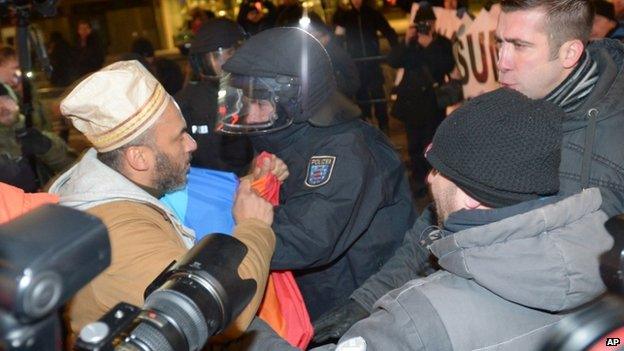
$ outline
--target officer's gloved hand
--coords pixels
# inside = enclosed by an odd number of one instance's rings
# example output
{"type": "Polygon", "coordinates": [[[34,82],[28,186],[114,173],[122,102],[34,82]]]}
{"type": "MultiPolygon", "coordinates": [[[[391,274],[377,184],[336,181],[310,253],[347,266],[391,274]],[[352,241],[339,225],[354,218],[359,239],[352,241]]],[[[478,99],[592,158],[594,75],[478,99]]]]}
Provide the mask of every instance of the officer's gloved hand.
{"type": "Polygon", "coordinates": [[[43,155],[52,147],[52,143],[50,139],[38,130],[34,128],[29,128],[16,132],[16,136],[18,141],[21,145],[22,153],[24,156],[39,155],[43,155]]]}
{"type": "Polygon", "coordinates": [[[320,345],[326,343],[335,342],[354,324],[358,321],[369,316],[369,312],[358,303],[350,298],[347,303],[336,307],[318,318],[314,323],[314,336],[312,341],[317,345],[320,345]]]}

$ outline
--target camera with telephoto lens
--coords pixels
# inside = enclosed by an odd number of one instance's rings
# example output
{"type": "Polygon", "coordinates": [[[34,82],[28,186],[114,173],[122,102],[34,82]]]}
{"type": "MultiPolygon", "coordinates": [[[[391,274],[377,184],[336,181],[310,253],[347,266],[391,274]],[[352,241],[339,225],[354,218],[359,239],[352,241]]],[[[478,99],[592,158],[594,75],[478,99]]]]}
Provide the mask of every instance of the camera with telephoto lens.
{"type": "Polygon", "coordinates": [[[203,347],[209,337],[223,330],[243,309],[250,301],[256,289],[256,283],[251,279],[241,280],[237,273],[239,266],[247,251],[246,246],[233,237],[222,234],[213,234],[205,237],[178,262],[174,262],[161,273],[148,287],[145,292],[145,302],[142,309],[126,303],[120,303],[107,313],[99,320],[84,327],[81,331],[75,349],[80,350],[116,350],[157,351],[199,350],[203,347]]]}
{"type": "Polygon", "coordinates": [[[430,34],[430,33],[432,29],[432,24],[428,21],[419,21],[415,23],[417,33],[420,34],[426,35],[430,34]]]}
{"type": "Polygon", "coordinates": [[[613,248],[602,256],[600,262],[600,271],[602,279],[608,289],[609,293],[598,301],[563,319],[559,322],[553,335],[543,347],[541,351],[587,350],[591,351],[598,350],[611,350],[615,351],[624,349],[624,215],[619,215],[608,220],[605,226],[614,239],[613,248]]]}
{"type": "MultiPolygon", "coordinates": [[[[41,351],[62,351],[64,342],[59,311],[66,302],[85,285],[111,264],[111,249],[106,228],[99,219],[84,212],[57,205],[46,205],[0,226],[0,350],[41,351]]],[[[173,262],[145,289],[145,305],[141,308],[121,302],[99,320],[84,327],[75,346],[79,350],[140,350],[144,351],[169,350],[200,350],[210,336],[223,330],[241,312],[251,299],[256,289],[256,283],[252,279],[242,280],[238,275],[238,268],[247,251],[246,246],[230,235],[212,234],[205,237],[178,262],[173,262]]]]}

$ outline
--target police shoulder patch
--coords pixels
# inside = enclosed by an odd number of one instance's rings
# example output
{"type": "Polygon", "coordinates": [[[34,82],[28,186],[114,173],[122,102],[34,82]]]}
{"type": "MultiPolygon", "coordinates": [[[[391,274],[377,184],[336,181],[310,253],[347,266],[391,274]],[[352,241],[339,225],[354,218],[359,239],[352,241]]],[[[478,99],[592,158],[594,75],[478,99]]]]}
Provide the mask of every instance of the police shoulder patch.
{"type": "Polygon", "coordinates": [[[336,158],[335,156],[312,156],[309,161],[308,165],[306,178],[305,183],[308,187],[317,187],[321,186],[325,184],[330,180],[335,162],[336,158]]]}

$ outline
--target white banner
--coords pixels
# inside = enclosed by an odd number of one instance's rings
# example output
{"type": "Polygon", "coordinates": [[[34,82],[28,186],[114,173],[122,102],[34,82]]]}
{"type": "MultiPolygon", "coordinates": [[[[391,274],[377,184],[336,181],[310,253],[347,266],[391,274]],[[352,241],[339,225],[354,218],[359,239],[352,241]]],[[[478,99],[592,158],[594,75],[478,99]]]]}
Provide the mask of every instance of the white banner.
{"type": "MultiPolygon", "coordinates": [[[[496,65],[497,56],[495,36],[494,35],[500,10],[500,5],[494,5],[489,11],[482,9],[473,21],[466,13],[459,19],[455,10],[449,10],[442,8],[434,7],[434,12],[436,16],[436,31],[454,42],[453,52],[457,66],[461,74],[464,87],[464,97],[470,98],[495,89],[499,87],[496,65]]],[[[411,15],[412,23],[419,5],[415,3],[412,7],[411,15]]]]}

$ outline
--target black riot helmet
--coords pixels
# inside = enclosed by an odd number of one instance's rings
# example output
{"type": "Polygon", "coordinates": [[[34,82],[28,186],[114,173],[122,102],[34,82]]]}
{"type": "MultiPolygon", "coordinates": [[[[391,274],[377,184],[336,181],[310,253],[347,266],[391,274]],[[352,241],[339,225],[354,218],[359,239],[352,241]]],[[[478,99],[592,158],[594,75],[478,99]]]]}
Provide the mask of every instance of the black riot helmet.
{"type": "Polygon", "coordinates": [[[214,78],[220,76],[222,72],[221,67],[233,54],[236,49],[245,38],[245,33],[241,27],[236,23],[228,19],[222,18],[218,18],[209,20],[202,25],[195,35],[189,51],[189,61],[194,74],[197,76],[210,77],[214,78]]]}
{"type": "Polygon", "coordinates": [[[242,45],[223,67],[225,73],[219,90],[219,123],[216,128],[224,133],[239,134],[258,134],[283,129],[294,123],[309,123],[319,126],[327,126],[334,123],[330,114],[317,113],[328,99],[336,93],[336,84],[329,56],[320,42],[302,28],[279,27],[263,31],[252,37],[242,45]]]}

